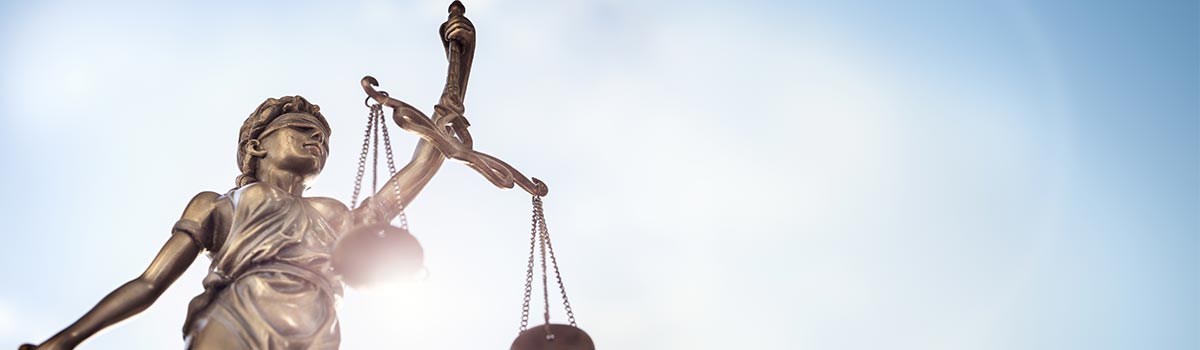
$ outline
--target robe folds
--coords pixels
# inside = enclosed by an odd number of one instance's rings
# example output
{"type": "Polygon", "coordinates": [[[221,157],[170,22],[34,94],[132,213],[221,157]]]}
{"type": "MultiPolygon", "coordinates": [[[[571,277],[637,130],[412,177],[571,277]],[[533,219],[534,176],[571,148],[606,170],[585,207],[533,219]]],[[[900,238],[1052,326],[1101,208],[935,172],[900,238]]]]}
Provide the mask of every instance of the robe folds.
{"type": "MultiPolygon", "coordinates": [[[[184,333],[188,350],[336,350],[340,343],[340,331],[335,308],[343,293],[342,283],[333,271],[331,255],[340,227],[332,227],[321,214],[310,205],[309,201],[268,184],[252,183],[220,196],[217,205],[230,205],[233,213],[228,232],[216,232],[206,235],[199,229],[184,230],[209,252],[212,262],[203,284],[206,290],[190,303],[184,333]]],[[[177,228],[199,225],[184,223],[177,228]]]]}

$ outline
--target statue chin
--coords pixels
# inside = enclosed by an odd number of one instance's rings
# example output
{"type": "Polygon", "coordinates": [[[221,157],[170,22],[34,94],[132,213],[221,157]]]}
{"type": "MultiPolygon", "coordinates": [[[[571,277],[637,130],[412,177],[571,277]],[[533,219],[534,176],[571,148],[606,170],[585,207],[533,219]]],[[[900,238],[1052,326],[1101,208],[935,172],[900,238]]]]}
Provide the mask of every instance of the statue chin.
{"type": "Polygon", "coordinates": [[[402,282],[414,279],[424,270],[423,257],[423,249],[417,240],[405,229],[383,223],[355,227],[342,234],[335,246],[331,261],[336,272],[342,276],[342,281],[354,288],[364,288],[402,282]]]}

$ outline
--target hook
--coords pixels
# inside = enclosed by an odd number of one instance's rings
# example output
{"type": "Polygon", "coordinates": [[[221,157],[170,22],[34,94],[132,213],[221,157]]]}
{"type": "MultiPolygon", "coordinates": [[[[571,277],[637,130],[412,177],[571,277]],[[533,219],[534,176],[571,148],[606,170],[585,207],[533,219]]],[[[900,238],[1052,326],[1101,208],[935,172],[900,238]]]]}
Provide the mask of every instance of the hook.
{"type": "MultiPolygon", "coordinates": [[[[373,107],[370,103],[371,99],[372,101],[372,96],[368,95],[364,101],[364,105],[369,108],[373,107]]],[[[378,93],[385,97],[387,97],[390,95],[385,91],[379,91],[378,93]]]]}

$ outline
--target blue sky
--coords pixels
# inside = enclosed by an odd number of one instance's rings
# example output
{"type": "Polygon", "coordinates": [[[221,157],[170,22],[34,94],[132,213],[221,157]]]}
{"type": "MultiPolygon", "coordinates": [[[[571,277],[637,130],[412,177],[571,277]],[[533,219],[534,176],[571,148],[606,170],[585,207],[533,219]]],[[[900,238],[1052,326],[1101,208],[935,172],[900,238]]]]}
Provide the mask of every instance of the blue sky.
{"type": "MultiPolygon", "coordinates": [[[[550,183],[547,214],[576,315],[603,349],[1196,349],[1200,342],[1200,7],[1195,1],[972,1],[716,2],[520,1],[466,1],[480,35],[466,107],[478,148],[550,183]]],[[[445,66],[436,32],[446,13],[443,1],[260,2],[42,2],[0,2],[0,193],[7,243],[0,251],[6,287],[0,287],[0,345],[41,341],[73,321],[109,291],[142,272],[192,194],[207,190],[222,192],[234,185],[236,129],[257,104],[269,97],[300,94],[320,105],[333,126],[332,157],[312,194],[349,200],[364,110],[357,79],[373,74],[391,94],[428,111],[438,96],[445,66]]],[[[508,346],[518,325],[529,207],[521,192],[497,190],[468,168],[450,162],[408,210],[413,230],[425,246],[431,279],[396,291],[348,292],[342,306],[343,348],[469,349],[508,346]]],[[[197,293],[208,261],[202,257],[150,310],[84,343],[84,349],[177,349],[186,302],[197,293]]],[[[401,155],[416,141],[411,135],[395,135],[401,155]]]]}

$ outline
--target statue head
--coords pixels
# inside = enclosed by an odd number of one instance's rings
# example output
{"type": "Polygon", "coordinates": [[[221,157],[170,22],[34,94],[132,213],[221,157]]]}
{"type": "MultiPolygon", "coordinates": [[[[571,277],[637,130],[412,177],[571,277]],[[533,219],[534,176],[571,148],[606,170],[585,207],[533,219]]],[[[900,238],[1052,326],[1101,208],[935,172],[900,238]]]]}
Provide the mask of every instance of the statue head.
{"type": "Polygon", "coordinates": [[[317,176],[323,168],[328,154],[330,127],[327,121],[320,112],[320,107],[299,96],[287,96],[279,98],[269,98],[259,106],[245,121],[240,131],[237,157],[237,161],[242,174],[236,180],[238,187],[258,181],[256,174],[262,165],[267,165],[301,175],[306,182],[317,176]]]}

